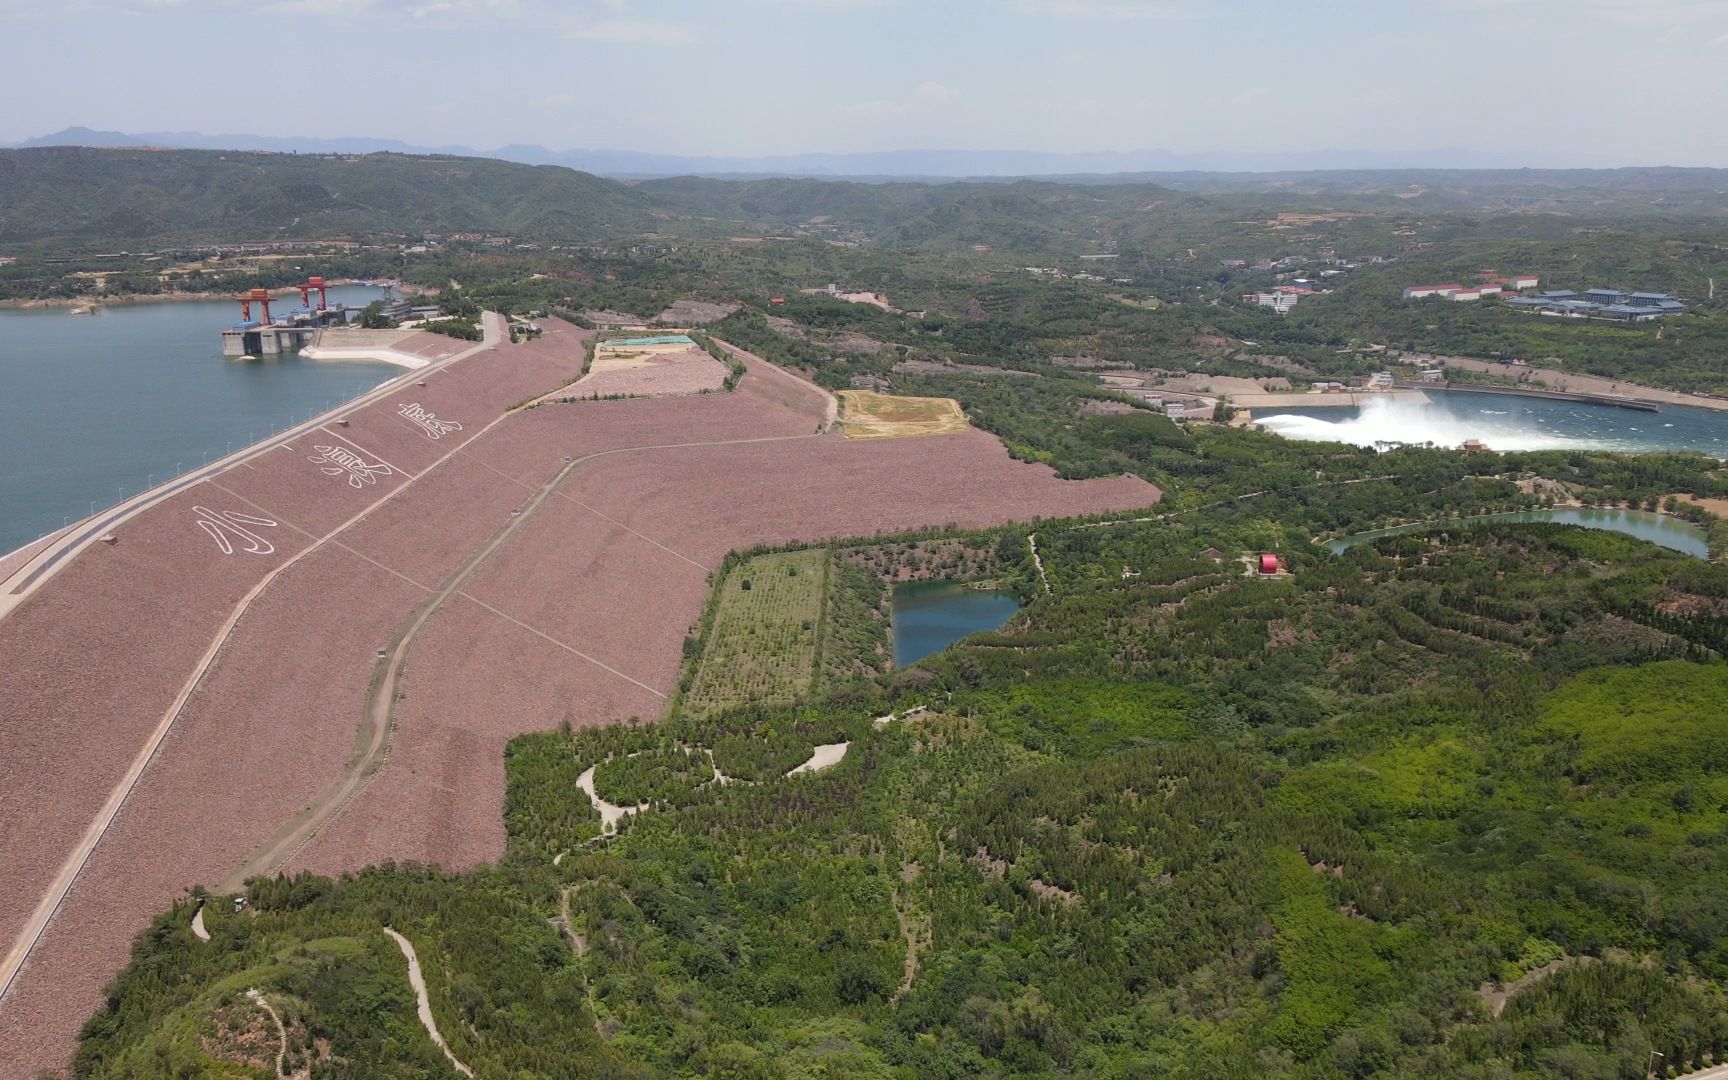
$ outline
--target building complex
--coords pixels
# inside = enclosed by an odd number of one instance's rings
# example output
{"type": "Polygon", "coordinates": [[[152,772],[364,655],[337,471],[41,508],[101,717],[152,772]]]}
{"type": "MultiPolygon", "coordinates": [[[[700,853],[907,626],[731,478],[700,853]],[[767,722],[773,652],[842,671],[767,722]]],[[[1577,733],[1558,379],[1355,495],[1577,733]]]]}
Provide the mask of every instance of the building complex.
{"type": "Polygon", "coordinates": [[[1482,275],[1481,284],[1465,285],[1457,283],[1406,286],[1403,290],[1403,299],[1408,300],[1436,296],[1442,296],[1454,301],[1469,301],[1534,288],[1540,283],[1536,275],[1521,274],[1505,276],[1496,274],[1482,275]]]}
{"type": "Polygon", "coordinates": [[[1529,312],[1559,317],[1588,318],[1628,322],[1644,321],[1670,315],[1684,314],[1687,310],[1687,304],[1670,294],[1651,292],[1626,292],[1611,288],[1593,288],[1581,294],[1568,290],[1551,290],[1527,297],[1519,297],[1508,301],[1509,306],[1529,312]]]}
{"type": "Polygon", "coordinates": [[[1592,288],[1581,294],[1571,290],[1550,290],[1524,295],[1525,290],[1534,289],[1540,282],[1535,275],[1491,275],[1484,275],[1481,284],[1464,285],[1457,283],[1406,286],[1401,293],[1406,301],[1438,296],[1454,301],[1470,301],[1520,292],[1506,300],[1509,307],[1524,311],[1560,317],[1588,318],[1627,322],[1643,321],[1687,312],[1687,304],[1670,294],[1651,292],[1627,292],[1612,288],[1592,288]]]}

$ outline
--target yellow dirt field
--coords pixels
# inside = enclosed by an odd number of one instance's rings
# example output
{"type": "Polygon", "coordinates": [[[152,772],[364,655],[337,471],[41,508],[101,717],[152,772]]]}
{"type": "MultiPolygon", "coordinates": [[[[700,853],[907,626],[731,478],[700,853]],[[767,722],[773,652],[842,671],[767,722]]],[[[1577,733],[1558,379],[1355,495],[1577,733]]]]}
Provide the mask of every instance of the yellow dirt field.
{"type": "Polygon", "coordinates": [[[1712,513],[1728,519],[1728,499],[1704,498],[1689,494],[1681,494],[1676,496],[1682,503],[1689,503],[1700,506],[1712,513]]]}
{"type": "Polygon", "coordinates": [[[965,415],[956,401],[948,398],[907,397],[884,395],[869,390],[843,390],[838,392],[841,402],[841,422],[845,436],[852,439],[896,438],[956,433],[967,428],[965,415]]]}

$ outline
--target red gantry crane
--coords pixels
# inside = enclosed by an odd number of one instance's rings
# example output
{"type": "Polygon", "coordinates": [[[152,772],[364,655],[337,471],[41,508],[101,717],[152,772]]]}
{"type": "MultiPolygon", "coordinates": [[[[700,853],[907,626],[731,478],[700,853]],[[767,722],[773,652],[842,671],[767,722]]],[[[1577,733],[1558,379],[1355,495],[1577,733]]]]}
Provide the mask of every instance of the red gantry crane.
{"type": "Polygon", "coordinates": [[[256,288],[241,294],[236,298],[242,307],[243,321],[251,322],[251,308],[254,303],[260,304],[262,315],[260,322],[267,324],[271,322],[270,309],[271,298],[269,290],[262,288],[256,288]]]}
{"type": "Polygon", "coordinates": [[[302,307],[310,308],[310,296],[311,292],[317,292],[319,296],[318,312],[325,312],[328,308],[327,286],[325,280],[320,276],[310,276],[305,284],[298,286],[302,301],[302,307]]]}

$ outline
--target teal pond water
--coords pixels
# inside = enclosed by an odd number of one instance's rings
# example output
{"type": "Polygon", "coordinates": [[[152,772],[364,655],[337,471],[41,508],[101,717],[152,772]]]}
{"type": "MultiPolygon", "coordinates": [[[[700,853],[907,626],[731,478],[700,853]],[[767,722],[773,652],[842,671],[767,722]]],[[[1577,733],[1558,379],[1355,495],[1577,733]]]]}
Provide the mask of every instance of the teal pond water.
{"type": "Polygon", "coordinates": [[[901,585],[895,588],[892,599],[892,624],[895,666],[908,666],[946,648],[971,634],[1000,628],[1022,607],[1014,593],[1003,590],[970,588],[962,583],[939,582],[901,585]]]}

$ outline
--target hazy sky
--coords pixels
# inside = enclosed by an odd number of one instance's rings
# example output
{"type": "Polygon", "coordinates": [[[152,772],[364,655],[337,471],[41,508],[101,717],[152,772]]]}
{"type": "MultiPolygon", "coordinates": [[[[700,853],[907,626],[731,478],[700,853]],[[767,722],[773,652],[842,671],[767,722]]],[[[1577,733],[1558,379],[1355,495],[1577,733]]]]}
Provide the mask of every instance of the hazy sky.
{"type": "Polygon", "coordinates": [[[1520,164],[1728,164],[1728,0],[639,0],[0,0],[0,143],[76,125],[119,130],[383,137],[487,149],[514,142],[699,154],[838,152],[922,147],[1059,150],[1289,151],[1340,148],[1392,151],[1455,148],[1520,164]]]}

